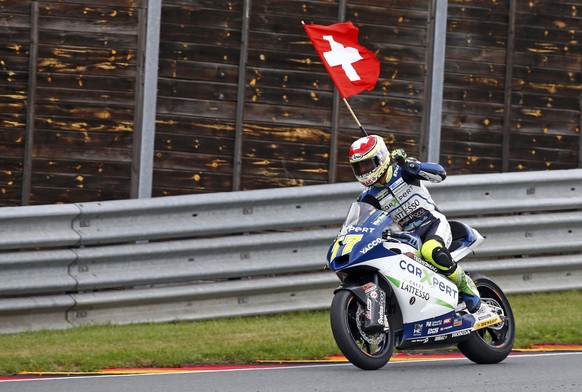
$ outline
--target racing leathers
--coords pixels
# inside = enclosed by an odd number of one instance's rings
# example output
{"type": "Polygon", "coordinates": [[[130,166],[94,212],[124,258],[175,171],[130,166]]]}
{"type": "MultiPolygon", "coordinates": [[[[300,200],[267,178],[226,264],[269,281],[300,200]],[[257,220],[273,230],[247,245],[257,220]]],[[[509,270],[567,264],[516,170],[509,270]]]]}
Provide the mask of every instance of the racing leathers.
{"type": "Polygon", "coordinates": [[[399,225],[402,230],[417,233],[422,241],[421,256],[443,274],[456,283],[460,294],[465,302],[469,311],[473,312],[477,310],[480,304],[479,293],[472,280],[452,258],[448,249],[452,240],[451,228],[446,218],[439,210],[422,181],[441,182],[446,178],[446,172],[440,164],[421,162],[413,158],[407,158],[404,150],[396,150],[392,152],[392,157],[397,163],[388,166],[385,174],[374,184],[363,191],[357,201],[366,202],[389,213],[393,221],[399,225]]]}

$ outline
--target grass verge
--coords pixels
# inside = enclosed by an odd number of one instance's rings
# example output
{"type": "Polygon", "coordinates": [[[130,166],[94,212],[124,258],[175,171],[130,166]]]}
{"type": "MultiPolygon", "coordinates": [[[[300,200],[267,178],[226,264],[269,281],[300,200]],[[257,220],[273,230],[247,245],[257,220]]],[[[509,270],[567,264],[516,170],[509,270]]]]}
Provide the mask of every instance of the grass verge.
{"type": "MultiPolygon", "coordinates": [[[[0,374],[12,374],[24,371],[50,372],[59,371],[92,371],[113,367],[178,367],[190,364],[217,363],[247,363],[259,360],[319,359],[340,353],[331,334],[328,311],[316,311],[255,317],[161,324],[140,324],[124,326],[109,325],[74,328],[66,330],[32,332],[4,335],[0,335],[0,374]]],[[[579,307],[582,302],[582,290],[561,292],[509,296],[516,319],[516,348],[525,348],[537,343],[582,344],[580,329],[582,317],[579,307]]]]}

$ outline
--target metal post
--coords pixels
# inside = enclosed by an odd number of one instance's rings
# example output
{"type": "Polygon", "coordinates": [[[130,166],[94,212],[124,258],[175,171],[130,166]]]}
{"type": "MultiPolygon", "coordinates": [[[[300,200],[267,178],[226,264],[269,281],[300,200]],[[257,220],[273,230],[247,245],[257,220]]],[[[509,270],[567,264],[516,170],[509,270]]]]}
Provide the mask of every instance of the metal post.
{"type": "Polygon", "coordinates": [[[138,59],[138,65],[136,85],[136,107],[134,121],[133,157],[132,162],[131,185],[131,198],[150,198],[152,193],[153,169],[153,158],[155,138],[155,127],[157,92],[161,14],[162,0],[148,0],[145,18],[142,10],[138,43],[141,54],[138,59]],[[145,27],[142,21],[146,20],[145,27]]]}
{"type": "Polygon", "coordinates": [[[431,162],[439,163],[440,157],[441,129],[442,121],[442,108],[444,77],[444,71],[446,40],[447,14],[448,0],[432,0],[430,7],[430,12],[431,23],[429,23],[429,44],[427,50],[427,73],[425,101],[426,110],[423,116],[423,126],[422,128],[425,133],[421,143],[421,157],[431,162]]]}
{"type": "Polygon", "coordinates": [[[578,154],[579,152],[578,163],[578,168],[582,168],[582,91],[579,97],[579,123],[578,127],[579,133],[579,137],[578,144],[579,142],[579,147],[578,154]]]}
{"type": "Polygon", "coordinates": [[[251,4],[251,0],[245,0],[244,5],[241,32],[241,46],[240,50],[237,98],[235,126],[235,139],[234,150],[233,169],[232,190],[236,191],[240,190],[241,183],[242,161],[242,146],[244,119],[245,89],[246,87],[246,70],[248,55],[248,42],[251,4]]]}
{"type": "Polygon", "coordinates": [[[506,56],[506,68],[504,94],[504,119],[502,139],[502,172],[509,172],[510,145],[510,135],[512,103],[512,89],[513,67],[515,40],[515,29],[517,6],[517,2],[514,0],[510,0],[509,5],[509,17],[506,56]]]}
{"type": "Polygon", "coordinates": [[[30,196],[32,184],[32,167],[33,151],[34,129],[34,120],[35,114],[34,110],[36,97],[37,71],[38,31],[38,27],[39,11],[38,2],[34,1],[31,4],[30,42],[29,57],[29,67],[28,90],[26,106],[26,118],[23,165],[21,204],[27,206],[30,202],[30,196]]]}
{"type": "MultiPolygon", "coordinates": [[[[337,175],[338,149],[339,116],[339,105],[340,97],[338,91],[334,84],[333,93],[332,109],[331,130],[331,134],[328,173],[328,183],[335,183],[337,179],[337,175]]],[[[338,7],[338,18],[339,22],[345,22],[346,6],[347,0],[340,0],[338,7]]]]}

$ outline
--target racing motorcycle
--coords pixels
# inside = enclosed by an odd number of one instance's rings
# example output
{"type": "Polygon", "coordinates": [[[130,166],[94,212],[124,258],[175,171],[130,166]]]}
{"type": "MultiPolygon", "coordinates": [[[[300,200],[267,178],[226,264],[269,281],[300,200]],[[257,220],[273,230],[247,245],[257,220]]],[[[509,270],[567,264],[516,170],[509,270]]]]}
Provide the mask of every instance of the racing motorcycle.
{"type": "MultiPolygon", "coordinates": [[[[508,356],[514,344],[515,326],[512,310],[508,299],[496,283],[482,275],[471,275],[481,295],[481,307],[474,313],[468,312],[455,284],[439,273],[435,267],[421,258],[419,236],[411,232],[402,232],[386,211],[379,210],[367,203],[354,202],[338,235],[327,253],[327,267],[339,277],[341,285],[335,290],[330,312],[331,327],[335,341],[343,354],[354,365],[365,370],[379,369],[388,363],[394,350],[435,349],[455,346],[470,360],[479,364],[499,363],[508,356]]],[[[454,260],[459,261],[482,243],[484,239],[476,230],[461,222],[449,221],[454,239],[449,249],[454,260]]]]}

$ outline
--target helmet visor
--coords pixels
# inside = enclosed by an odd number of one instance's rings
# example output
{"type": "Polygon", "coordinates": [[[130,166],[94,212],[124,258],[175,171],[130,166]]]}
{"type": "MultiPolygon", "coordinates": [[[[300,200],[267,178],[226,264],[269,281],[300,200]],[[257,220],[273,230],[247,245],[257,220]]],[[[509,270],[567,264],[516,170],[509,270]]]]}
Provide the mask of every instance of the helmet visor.
{"type": "Polygon", "coordinates": [[[356,176],[363,176],[372,172],[380,165],[379,158],[376,156],[371,158],[356,162],[351,163],[352,168],[356,176]]]}

